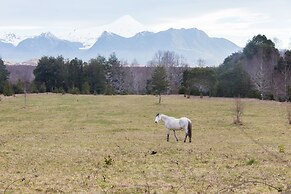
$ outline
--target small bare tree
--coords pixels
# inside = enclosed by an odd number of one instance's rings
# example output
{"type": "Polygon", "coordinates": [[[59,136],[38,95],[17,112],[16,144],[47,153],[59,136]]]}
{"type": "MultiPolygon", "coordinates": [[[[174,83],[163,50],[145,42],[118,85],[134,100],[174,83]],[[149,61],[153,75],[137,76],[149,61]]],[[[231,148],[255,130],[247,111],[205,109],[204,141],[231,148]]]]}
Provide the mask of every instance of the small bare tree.
{"type": "Polygon", "coordinates": [[[243,104],[240,98],[239,97],[234,99],[235,100],[234,103],[234,121],[233,123],[237,125],[242,125],[242,121],[241,119],[243,112],[243,104]]]}
{"type": "Polygon", "coordinates": [[[197,60],[197,66],[200,67],[205,67],[206,63],[204,59],[200,58],[197,60]]]}
{"type": "Polygon", "coordinates": [[[24,92],[23,90],[24,94],[24,108],[28,107],[27,106],[27,85],[26,87],[27,83],[24,83],[24,92]]]}

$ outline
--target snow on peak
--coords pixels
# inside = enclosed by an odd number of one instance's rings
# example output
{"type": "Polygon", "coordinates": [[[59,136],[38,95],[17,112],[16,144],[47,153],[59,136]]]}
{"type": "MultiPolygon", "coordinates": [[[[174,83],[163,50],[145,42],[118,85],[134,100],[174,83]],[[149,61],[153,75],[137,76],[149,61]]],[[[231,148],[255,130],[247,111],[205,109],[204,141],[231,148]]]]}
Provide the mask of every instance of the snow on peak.
{"type": "Polygon", "coordinates": [[[1,42],[10,43],[16,46],[17,44],[26,38],[27,37],[21,37],[13,33],[6,33],[1,35],[0,36],[0,40],[1,42]]]}
{"type": "Polygon", "coordinates": [[[47,33],[42,33],[41,32],[40,37],[44,37],[50,39],[58,39],[55,35],[50,32],[45,32],[47,33]]]}
{"type": "Polygon", "coordinates": [[[117,25],[118,26],[122,25],[124,28],[124,24],[127,28],[129,24],[130,27],[143,27],[143,25],[131,16],[129,15],[125,15],[121,17],[112,22],[110,25],[113,26],[117,25]]]}
{"type": "Polygon", "coordinates": [[[13,33],[8,33],[10,34],[5,34],[5,40],[9,41],[13,41],[15,39],[20,38],[18,37],[13,33]]]}
{"type": "Polygon", "coordinates": [[[104,37],[109,36],[113,36],[113,33],[106,31],[105,31],[100,35],[102,36],[106,36],[104,37]]]}
{"type": "Polygon", "coordinates": [[[131,16],[129,15],[125,15],[121,17],[109,24],[104,26],[104,29],[108,31],[113,32],[116,34],[126,37],[131,37],[135,35],[136,33],[147,30],[146,27],[131,16]]]}
{"type": "Polygon", "coordinates": [[[143,31],[138,33],[134,36],[143,37],[141,36],[146,36],[151,34],[155,34],[153,32],[147,31],[143,31]]]}
{"type": "Polygon", "coordinates": [[[118,35],[124,37],[131,37],[135,35],[140,32],[148,30],[145,26],[129,15],[125,15],[121,17],[108,24],[100,26],[90,27],[79,29],[75,29],[73,30],[64,37],[64,36],[61,38],[77,41],[82,42],[85,48],[90,48],[97,40],[99,38],[103,35],[110,36],[118,35]],[[102,34],[106,31],[109,34],[102,34]]]}

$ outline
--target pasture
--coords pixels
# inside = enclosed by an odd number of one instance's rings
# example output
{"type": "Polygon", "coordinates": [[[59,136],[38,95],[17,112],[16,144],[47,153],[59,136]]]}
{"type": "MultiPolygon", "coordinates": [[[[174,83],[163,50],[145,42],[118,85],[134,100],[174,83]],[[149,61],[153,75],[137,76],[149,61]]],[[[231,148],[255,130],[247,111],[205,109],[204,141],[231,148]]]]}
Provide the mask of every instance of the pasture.
{"type": "Polygon", "coordinates": [[[187,99],[182,96],[163,96],[161,104],[157,104],[158,99],[153,96],[99,96],[46,94],[28,95],[26,108],[24,105],[24,97],[20,95],[15,97],[1,97],[0,106],[0,193],[274,193],[291,191],[291,127],[288,123],[286,109],[283,103],[250,99],[243,99],[244,113],[242,117],[243,125],[233,125],[234,110],[234,100],[222,98],[193,98],[187,99]],[[166,129],[162,123],[154,124],[155,115],[159,112],[176,117],[186,116],[192,120],[193,127],[192,136],[192,143],[183,143],[184,131],[176,132],[180,141],[176,141],[172,133],[170,136],[170,142],[166,142],[166,129]]]}

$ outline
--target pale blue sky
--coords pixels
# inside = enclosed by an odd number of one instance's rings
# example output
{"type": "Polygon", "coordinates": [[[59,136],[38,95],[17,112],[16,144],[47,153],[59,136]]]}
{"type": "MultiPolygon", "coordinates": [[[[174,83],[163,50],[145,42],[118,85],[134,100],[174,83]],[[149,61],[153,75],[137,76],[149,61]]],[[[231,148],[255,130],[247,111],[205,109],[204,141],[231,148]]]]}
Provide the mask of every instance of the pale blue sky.
{"type": "Polygon", "coordinates": [[[25,34],[25,35],[37,33],[41,31],[51,31],[57,35],[64,35],[64,32],[75,29],[89,28],[107,25],[113,22],[124,15],[129,15],[143,25],[145,29],[149,29],[153,31],[165,30],[171,27],[176,28],[197,28],[204,31],[210,36],[227,38],[240,46],[244,46],[254,35],[261,34],[265,34],[268,38],[272,39],[276,38],[279,47],[286,48],[290,47],[291,37],[291,1],[287,0],[49,0],[45,1],[41,0],[1,0],[0,23],[0,33],[15,33],[20,35],[25,34]]]}

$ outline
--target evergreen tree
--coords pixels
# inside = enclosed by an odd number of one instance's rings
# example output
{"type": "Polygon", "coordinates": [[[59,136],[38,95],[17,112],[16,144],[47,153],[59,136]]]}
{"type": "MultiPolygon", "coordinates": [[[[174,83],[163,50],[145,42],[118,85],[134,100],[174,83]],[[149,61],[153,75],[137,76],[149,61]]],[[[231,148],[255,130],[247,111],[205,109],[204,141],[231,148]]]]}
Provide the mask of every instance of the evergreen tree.
{"type": "Polygon", "coordinates": [[[160,65],[164,66],[165,69],[167,74],[168,82],[168,92],[171,93],[178,93],[181,84],[183,72],[186,69],[185,64],[183,61],[183,56],[178,56],[175,52],[171,51],[163,51],[159,50],[161,51],[156,52],[153,58],[150,62],[150,66],[155,67],[160,65]]]}
{"type": "Polygon", "coordinates": [[[67,73],[66,84],[69,89],[76,88],[77,88],[81,91],[82,91],[82,87],[84,80],[84,71],[83,69],[84,65],[83,61],[77,58],[75,58],[66,64],[66,65],[67,73]]]}
{"type": "Polygon", "coordinates": [[[37,85],[39,89],[41,88],[44,83],[46,90],[46,92],[52,92],[60,89],[64,87],[65,83],[65,74],[64,72],[65,68],[64,61],[63,57],[60,56],[56,58],[54,57],[49,57],[45,56],[40,59],[36,68],[34,71],[35,78],[35,82],[37,85]]]}
{"type": "Polygon", "coordinates": [[[165,67],[161,65],[159,65],[153,70],[152,77],[152,78],[150,82],[151,88],[152,93],[159,95],[159,103],[161,103],[161,94],[167,91],[169,84],[167,77],[167,73],[165,67]]]}
{"type": "Polygon", "coordinates": [[[13,94],[13,89],[12,85],[8,82],[5,82],[3,89],[3,94],[6,96],[12,96],[13,94]]]}
{"type": "Polygon", "coordinates": [[[242,64],[241,64],[243,57],[244,56],[240,53],[235,53],[225,59],[223,64],[217,68],[217,77],[216,94],[217,96],[228,97],[254,97],[256,93],[253,86],[251,79],[249,75],[243,68],[242,64]]]}
{"type": "Polygon", "coordinates": [[[112,90],[113,93],[120,94],[124,94],[125,90],[124,85],[124,75],[123,68],[120,61],[118,59],[115,54],[114,52],[113,54],[111,54],[107,62],[106,68],[106,72],[107,88],[107,93],[109,93],[108,90],[112,90]]]}
{"type": "Polygon", "coordinates": [[[84,74],[85,76],[84,81],[88,83],[90,87],[90,93],[94,93],[101,94],[105,92],[106,81],[105,74],[105,70],[106,60],[104,57],[100,56],[99,56],[95,59],[91,59],[88,64],[84,66],[84,74]]]}
{"type": "Polygon", "coordinates": [[[9,73],[4,64],[3,60],[0,57],[0,93],[3,93],[4,89],[4,85],[8,82],[9,73]]]}
{"type": "Polygon", "coordinates": [[[215,73],[214,68],[206,67],[197,67],[190,70],[188,70],[184,71],[183,76],[183,85],[185,89],[185,91],[188,95],[188,99],[191,91],[192,90],[196,90],[199,94],[201,97],[204,94],[212,95],[212,94],[216,80],[216,76],[215,73]]]}

